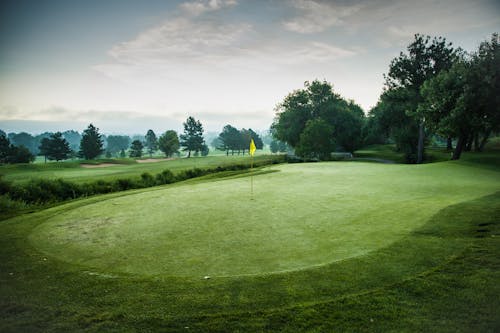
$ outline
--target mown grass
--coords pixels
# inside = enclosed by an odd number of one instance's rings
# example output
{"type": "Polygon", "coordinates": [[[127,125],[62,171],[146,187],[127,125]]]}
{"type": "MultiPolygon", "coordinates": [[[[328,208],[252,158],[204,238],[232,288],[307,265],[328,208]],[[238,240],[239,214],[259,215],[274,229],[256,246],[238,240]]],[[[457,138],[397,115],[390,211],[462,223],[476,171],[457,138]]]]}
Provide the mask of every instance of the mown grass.
{"type": "MultiPolygon", "coordinates": [[[[361,255],[327,264],[279,273],[221,277],[205,280],[196,274],[179,276],[164,274],[148,275],[141,271],[123,272],[112,267],[95,269],[83,263],[69,263],[46,253],[40,251],[41,239],[36,239],[48,220],[69,212],[95,207],[101,202],[117,202],[154,193],[165,194],[175,189],[149,192],[142,190],[96,197],[77,201],[45,211],[19,217],[0,223],[0,314],[0,330],[7,332],[24,331],[65,332],[69,331],[106,332],[167,331],[274,331],[285,332],[310,331],[386,332],[390,331],[493,332],[500,328],[499,308],[500,248],[500,193],[496,192],[500,181],[498,169],[475,163],[448,162],[421,166],[379,165],[372,164],[359,167],[352,163],[327,163],[313,164],[312,172],[321,173],[323,165],[339,169],[326,186],[337,187],[340,195],[332,199],[329,215],[335,217],[332,207],[354,188],[345,184],[363,185],[364,196],[356,195],[349,199],[360,205],[389,200],[395,205],[385,215],[395,219],[387,223],[388,227],[407,225],[409,229],[396,231],[398,237],[361,255]],[[419,208],[414,217],[425,216],[425,221],[416,224],[396,218],[406,206],[400,204],[405,202],[419,208]],[[367,182],[346,179],[344,171],[352,166],[350,177],[371,180],[367,182]],[[377,199],[385,192],[394,196],[377,199]],[[432,207],[430,212],[425,212],[428,204],[432,207]]],[[[218,181],[212,177],[208,183],[191,180],[188,185],[175,184],[176,190],[183,191],[184,186],[195,190],[194,194],[215,184],[248,180],[241,178],[218,181]]],[[[378,216],[367,215],[357,229],[362,233],[376,228],[371,219],[385,219],[382,210],[378,216]]],[[[301,169],[303,182],[307,183],[307,164],[287,167],[301,169]]],[[[255,177],[266,177],[269,187],[274,176],[283,175],[284,171],[255,177]]],[[[301,206],[293,208],[296,215],[311,201],[306,199],[301,206]]],[[[322,184],[317,184],[295,194],[299,196],[322,184]]],[[[219,200],[215,191],[212,196],[215,205],[219,200]]],[[[336,226],[336,232],[342,233],[344,226],[336,226]]],[[[331,237],[331,231],[317,237],[331,237]]],[[[283,192],[285,199],[294,192],[283,192]]],[[[144,205],[144,200],[138,200],[137,207],[144,205]]],[[[288,213],[276,208],[276,214],[288,213]]],[[[288,240],[302,237],[298,234],[288,240]]],[[[117,258],[109,258],[110,264],[117,258]]]]}
{"type": "MultiPolygon", "coordinates": [[[[248,156],[209,156],[207,157],[200,157],[182,158],[151,163],[137,163],[132,160],[119,160],[111,159],[107,160],[75,162],[68,161],[37,164],[1,165],[0,170],[4,180],[14,183],[25,183],[33,179],[63,179],[77,183],[81,183],[98,180],[111,181],[122,178],[137,177],[145,172],[153,174],[160,173],[167,168],[174,173],[193,168],[214,168],[218,166],[227,166],[237,164],[246,164],[250,165],[252,159],[248,156]],[[80,164],[89,164],[110,163],[115,165],[109,167],[91,168],[83,168],[80,164]]],[[[256,155],[254,159],[255,164],[275,157],[268,155],[256,155]]]]}

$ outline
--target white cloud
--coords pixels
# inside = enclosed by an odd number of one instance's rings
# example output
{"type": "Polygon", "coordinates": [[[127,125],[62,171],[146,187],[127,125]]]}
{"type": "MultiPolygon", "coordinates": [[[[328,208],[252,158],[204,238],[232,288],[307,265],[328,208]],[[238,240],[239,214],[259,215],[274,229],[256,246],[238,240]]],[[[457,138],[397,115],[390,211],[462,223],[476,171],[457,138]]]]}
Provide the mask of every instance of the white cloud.
{"type": "Polygon", "coordinates": [[[187,13],[194,16],[198,16],[202,14],[207,12],[219,10],[225,7],[229,7],[237,5],[237,0],[217,0],[201,1],[197,1],[187,2],[180,4],[180,8],[187,13]]]}
{"type": "Polygon", "coordinates": [[[293,32],[297,32],[302,34],[306,34],[322,32],[333,26],[335,26],[343,24],[345,19],[360,10],[361,5],[339,5],[334,3],[309,0],[295,0],[290,4],[299,11],[299,15],[289,20],[284,21],[283,25],[285,29],[293,32]]]}

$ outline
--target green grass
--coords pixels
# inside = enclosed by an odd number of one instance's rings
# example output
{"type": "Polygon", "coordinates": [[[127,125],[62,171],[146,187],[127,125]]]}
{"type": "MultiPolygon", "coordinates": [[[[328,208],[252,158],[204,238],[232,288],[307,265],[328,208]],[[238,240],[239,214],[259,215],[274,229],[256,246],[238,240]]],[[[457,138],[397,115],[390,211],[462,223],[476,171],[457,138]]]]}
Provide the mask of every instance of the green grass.
{"type": "Polygon", "coordinates": [[[499,331],[500,279],[500,174],[496,158],[410,166],[345,162],[281,165],[268,168],[276,171],[254,176],[254,200],[249,200],[249,178],[240,176],[221,179],[210,177],[150,190],[138,190],[81,200],[0,222],[0,331],[89,332],[182,331],[236,331],[323,332],[327,331],[384,332],[394,331],[485,332],[499,331]]]}
{"type": "MultiPolygon", "coordinates": [[[[0,167],[0,174],[2,174],[4,180],[16,183],[20,183],[39,178],[48,179],[52,179],[61,178],[70,181],[80,183],[98,180],[113,180],[121,178],[136,177],[145,172],[153,174],[159,173],[166,169],[168,169],[175,173],[184,170],[194,168],[207,168],[235,164],[239,163],[250,164],[250,157],[248,156],[221,156],[182,158],[151,163],[137,163],[133,160],[127,159],[122,160],[118,159],[91,161],[81,161],[77,162],[71,161],[55,162],[40,164],[4,165],[0,167]],[[114,164],[113,166],[96,168],[85,168],[81,167],[81,163],[89,164],[110,163],[114,164]]],[[[271,159],[273,157],[266,155],[256,155],[255,162],[271,159]]]]}

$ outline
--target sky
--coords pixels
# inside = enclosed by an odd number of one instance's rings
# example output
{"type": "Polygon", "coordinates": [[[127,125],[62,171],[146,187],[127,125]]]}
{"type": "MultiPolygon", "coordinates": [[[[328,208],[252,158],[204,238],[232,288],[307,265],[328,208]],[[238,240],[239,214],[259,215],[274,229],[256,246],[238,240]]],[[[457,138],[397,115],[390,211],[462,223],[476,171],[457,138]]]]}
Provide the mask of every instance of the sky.
{"type": "Polygon", "coordinates": [[[226,123],[242,129],[267,130],[274,119],[276,106],[291,92],[304,87],[304,82],[316,79],[330,81],[336,93],[359,104],[367,113],[377,102],[384,85],[383,73],[387,73],[390,61],[408,46],[416,33],[442,37],[467,51],[473,51],[494,32],[500,32],[500,0],[389,1],[385,0],[333,1],[311,0],[191,0],[177,1],[143,0],[1,0],[0,5],[0,128],[6,132],[26,131],[36,134],[46,131],[73,129],[81,131],[91,122],[106,134],[141,134],[152,128],[157,134],[172,129],[180,131],[186,118],[192,116],[201,121],[207,131],[219,132],[226,123]]]}

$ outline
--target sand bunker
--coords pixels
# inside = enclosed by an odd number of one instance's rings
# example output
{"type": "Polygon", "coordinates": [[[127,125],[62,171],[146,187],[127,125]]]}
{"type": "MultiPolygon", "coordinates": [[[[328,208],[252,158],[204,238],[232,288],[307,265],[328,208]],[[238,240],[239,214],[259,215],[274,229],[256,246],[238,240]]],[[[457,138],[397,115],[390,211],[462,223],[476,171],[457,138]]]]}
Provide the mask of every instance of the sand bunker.
{"type": "Polygon", "coordinates": [[[152,163],[164,161],[173,160],[173,158],[167,158],[155,159],[149,158],[151,159],[145,159],[135,160],[139,163],[152,163]]]}
{"type": "Polygon", "coordinates": [[[100,164],[81,164],[81,167],[86,168],[96,168],[107,167],[118,166],[121,164],[106,163],[102,163],[100,164]]]}

